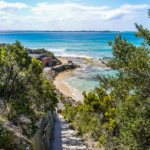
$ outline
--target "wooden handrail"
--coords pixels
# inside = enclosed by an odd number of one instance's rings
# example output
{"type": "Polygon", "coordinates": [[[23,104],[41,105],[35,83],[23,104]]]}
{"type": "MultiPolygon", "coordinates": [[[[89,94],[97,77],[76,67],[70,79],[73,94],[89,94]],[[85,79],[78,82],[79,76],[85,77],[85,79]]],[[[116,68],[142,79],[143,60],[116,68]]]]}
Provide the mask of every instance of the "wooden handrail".
{"type": "Polygon", "coordinates": [[[43,135],[42,139],[46,138],[45,137],[45,134],[51,122],[55,115],[55,111],[54,113],[47,125],[43,131],[43,135]]]}

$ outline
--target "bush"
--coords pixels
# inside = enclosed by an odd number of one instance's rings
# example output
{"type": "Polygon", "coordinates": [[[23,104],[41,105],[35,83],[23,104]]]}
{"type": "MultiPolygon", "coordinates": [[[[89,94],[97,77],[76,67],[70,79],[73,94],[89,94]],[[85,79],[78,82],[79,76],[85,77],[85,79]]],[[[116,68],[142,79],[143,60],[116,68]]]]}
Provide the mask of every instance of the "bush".
{"type": "Polygon", "coordinates": [[[44,48],[42,49],[37,49],[31,50],[33,49],[26,48],[27,52],[31,54],[41,54],[46,55],[53,58],[53,62],[54,60],[58,66],[59,65],[62,64],[60,60],[57,59],[54,55],[54,54],[49,51],[45,50],[44,48]]]}
{"type": "Polygon", "coordinates": [[[150,79],[150,51],[148,46],[150,46],[150,37],[149,39],[150,31],[147,29],[143,30],[143,27],[136,24],[138,31],[134,36],[144,38],[144,43],[139,47],[134,46],[133,43],[127,42],[127,40],[122,38],[121,34],[115,38],[114,42],[110,41],[109,44],[112,48],[113,58],[106,58],[102,59],[103,63],[108,67],[118,71],[116,77],[110,76],[102,78],[98,76],[100,83],[100,87],[89,93],[83,92],[84,100],[84,104],[81,104],[76,107],[70,106],[66,108],[63,112],[63,114],[67,120],[71,121],[75,128],[80,132],[82,136],[89,135],[87,136],[92,137],[96,140],[100,139],[99,140],[99,146],[103,146],[107,149],[123,150],[127,149],[134,150],[150,150],[150,79]],[[74,108],[78,108],[77,109],[76,113],[74,113],[74,108]],[[110,94],[106,94],[108,90],[110,94]]]}
{"type": "Polygon", "coordinates": [[[17,146],[17,142],[18,142],[16,138],[14,136],[14,132],[12,131],[10,131],[5,128],[1,126],[0,127],[0,148],[5,148],[7,150],[14,150],[17,146]]]}
{"type": "Polygon", "coordinates": [[[35,58],[28,57],[28,53],[26,49],[17,41],[16,42],[12,44],[8,44],[4,46],[3,43],[0,47],[0,54],[1,58],[0,65],[0,99],[4,104],[4,111],[0,112],[0,116],[9,120],[12,121],[20,115],[23,115],[32,120],[32,124],[33,124],[46,114],[48,110],[54,110],[58,102],[56,93],[54,92],[55,88],[55,87],[50,81],[46,80],[45,76],[43,74],[43,63],[35,58]]]}

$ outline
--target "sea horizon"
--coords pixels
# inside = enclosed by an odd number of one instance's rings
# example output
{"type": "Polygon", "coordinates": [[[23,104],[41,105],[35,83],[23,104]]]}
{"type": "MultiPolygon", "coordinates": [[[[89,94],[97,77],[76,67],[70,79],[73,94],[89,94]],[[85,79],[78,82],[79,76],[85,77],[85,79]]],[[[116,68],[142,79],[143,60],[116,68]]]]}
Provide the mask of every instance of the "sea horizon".
{"type": "Polygon", "coordinates": [[[0,33],[37,33],[41,32],[39,33],[43,32],[41,33],[54,32],[73,32],[71,33],[78,32],[82,32],[80,33],[84,32],[82,33],[87,32],[103,32],[101,33],[110,32],[137,32],[135,31],[118,31],[104,30],[0,30],[0,33]]]}

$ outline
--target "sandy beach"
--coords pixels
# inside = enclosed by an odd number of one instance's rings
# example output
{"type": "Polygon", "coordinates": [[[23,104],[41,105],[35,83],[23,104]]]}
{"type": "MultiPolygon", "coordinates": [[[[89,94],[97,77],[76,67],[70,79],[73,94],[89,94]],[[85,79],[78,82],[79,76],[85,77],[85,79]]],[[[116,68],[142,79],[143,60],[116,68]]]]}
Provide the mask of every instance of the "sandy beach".
{"type": "MultiPolygon", "coordinates": [[[[65,95],[71,97],[75,100],[78,101],[77,97],[76,99],[76,96],[73,95],[73,93],[67,85],[65,85],[65,83],[63,81],[64,77],[68,72],[69,71],[64,71],[66,72],[63,72],[57,75],[53,83],[54,83],[57,89],[59,89],[59,91],[63,93],[65,95]]],[[[64,58],[57,58],[63,63],[61,64],[67,63],[67,60],[64,58]]]]}
{"type": "Polygon", "coordinates": [[[65,85],[65,83],[63,81],[64,77],[67,73],[67,71],[64,72],[59,74],[58,73],[58,77],[57,75],[54,81],[54,83],[57,89],[59,89],[59,91],[63,93],[65,95],[71,97],[75,100],[77,101],[79,100],[75,97],[77,96],[74,96],[72,91],[71,91],[67,85],[65,85]]]}
{"type": "Polygon", "coordinates": [[[65,58],[56,58],[62,62],[62,64],[64,64],[68,62],[65,58]]]}
{"type": "MultiPolygon", "coordinates": [[[[53,83],[54,83],[57,89],[65,95],[73,98],[74,100],[79,101],[83,101],[83,97],[82,92],[84,90],[89,90],[87,87],[88,87],[92,88],[90,90],[96,88],[94,87],[99,85],[94,83],[94,84],[91,82],[97,80],[97,84],[98,82],[99,84],[99,80],[96,79],[96,73],[93,77],[91,76],[92,72],[87,76],[86,75],[85,71],[89,69],[90,72],[91,70],[89,68],[88,64],[91,64],[91,67],[96,66],[98,67],[96,68],[102,68],[102,70],[104,70],[103,67],[106,67],[102,63],[101,61],[92,59],[85,58],[65,58],[59,57],[58,59],[64,64],[68,62],[68,60],[66,59],[73,59],[73,61],[78,63],[80,65],[84,65],[80,67],[82,68],[77,68],[78,72],[81,72],[81,76],[79,73],[78,75],[78,79],[81,79],[81,82],[83,82],[83,85],[78,82],[77,84],[81,85],[81,87],[84,85],[86,86],[83,88],[79,88],[81,89],[79,91],[77,87],[76,90],[74,87],[65,82],[67,76],[72,77],[70,76],[74,75],[74,70],[70,71],[71,70],[67,70],[57,75],[53,83]],[[86,82],[89,81],[89,84],[86,82]]],[[[92,69],[92,71],[95,71],[96,70],[99,75],[100,74],[101,75],[102,73],[97,71],[98,69],[97,70],[92,69]]],[[[70,82],[74,82],[74,78],[73,80],[70,82]]]]}

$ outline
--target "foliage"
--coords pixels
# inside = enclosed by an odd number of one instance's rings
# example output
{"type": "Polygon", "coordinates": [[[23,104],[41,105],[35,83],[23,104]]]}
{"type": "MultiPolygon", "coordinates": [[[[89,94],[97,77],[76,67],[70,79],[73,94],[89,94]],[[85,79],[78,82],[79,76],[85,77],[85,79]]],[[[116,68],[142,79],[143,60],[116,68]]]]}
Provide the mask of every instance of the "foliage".
{"type": "MultiPolygon", "coordinates": [[[[43,72],[43,67],[44,69],[43,63],[35,58],[29,57],[26,49],[17,41],[12,44],[1,44],[0,47],[0,99],[2,105],[4,111],[0,112],[0,121],[8,120],[14,122],[15,118],[17,118],[22,115],[31,120],[31,123],[22,125],[19,126],[22,128],[22,133],[29,138],[36,132],[37,126],[34,124],[42,117],[46,114],[48,110],[54,110],[57,104],[57,97],[55,91],[54,93],[55,88],[53,84],[44,77],[43,72]]],[[[6,149],[12,150],[16,149],[17,143],[16,139],[12,131],[3,128],[0,132],[0,148],[4,148],[6,149]]],[[[22,149],[22,147],[19,148],[22,149]]]]}
{"type": "Polygon", "coordinates": [[[77,106],[67,106],[65,110],[62,111],[62,113],[66,120],[70,122],[73,122],[74,127],[78,130],[80,135],[90,136],[97,140],[100,138],[102,138],[104,130],[105,131],[107,131],[107,134],[112,134],[112,130],[115,126],[115,120],[114,122],[115,113],[115,109],[113,106],[113,102],[111,97],[107,95],[105,91],[101,88],[97,88],[96,87],[95,92],[89,92],[87,95],[85,91],[83,92],[84,100],[84,104],[80,104],[77,106]]]}
{"type": "Polygon", "coordinates": [[[19,115],[23,114],[32,120],[33,123],[43,116],[47,111],[48,110],[53,110],[57,104],[57,97],[55,91],[54,93],[55,88],[53,84],[52,85],[50,81],[46,80],[45,76],[43,74],[43,63],[35,58],[28,57],[28,53],[26,49],[17,41],[11,45],[9,44],[5,45],[1,45],[0,50],[0,59],[1,57],[0,66],[0,99],[2,99],[5,104],[6,110],[3,114],[0,114],[4,119],[5,116],[8,120],[12,120],[18,115],[19,115]]]}
{"type": "Polygon", "coordinates": [[[64,96],[60,96],[60,100],[62,101],[66,99],[65,98],[64,96]]]}
{"type": "Polygon", "coordinates": [[[33,145],[34,144],[30,141],[27,141],[27,143],[23,143],[21,146],[19,145],[20,141],[25,140],[25,139],[20,138],[22,137],[17,137],[14,133],[14,131],[9,130],[1,125],[0,126],[0,148],[7,150],[24,150],[29,144],[32,150],[34,150],[33,145]]]}
{"type": "Polygon", "coordinates": [[[17,140],[15,139],[13,131],[10,131],[5,128],[1,126],[0,127],[0,148],[5,148],[7,150],[14,150],[16,148],[17,144],[17,140]]]}
{"type": "Polygon", "coordinates": [[[150,73],[150,52],[149,48],[150,44],[150,31],[147,29],[143,29],[143,27],[135,24],[138,30],[135,34],[136,37],[143,38],[144,40],[140,47],[134,46],[132,42],[128,42],[125,38],[123,39],[121,35],[115,36],[115,42],[109,41],[109,45],[113,47],[112,48],[113,58],[106,58],[102,59],[103,63],[108,67],[118,71],[115,77],[111,76],[103,77],[98,76],[100,83],[100,87],[95,88],[93,92],[92,91],[87,94],[83,92],[84,99],[84,103],[74,107],[73,106],[67,107],[62,113],[67,120],[71,121],[74,126],[83,136],[87,134],[91,137],[97,140],[99,139],[99,146],[103,146],[107,149],[117,149],[144,150],[150,150],[150,73]]]}
{"type": "Polygon", "coordinates": [[[135,33],[135,36],[144,38],[145,43],[142,43],[140,47],[133,46],[133,43],[129,43],[126,39],[122,39],[121,35],[115,38],[114,44],[110,40],[109,44],[112,46],[113,52],[114,57],[107,62],[107,66],[113,69],[118,70],[117,78],[110,77],[106,78],[100,79],[101,87],[107,90],[111,90],[111,94],[115,100],[117,111],[115,119],[118,127],[119,132],[118,137],[114,136],[113,138],[116,143],[116,147],[122,147],[126,149],[149,149],[150,147],[149,141],[150,137],[149,126],[150,128],[149,115],[150,109],[149,105],[150,89],[150,84],[149,80],[150,76],[149,74],[150,70],[150,58],[149,53],[150,53],[149,49],[146,44],[150,45],[149,32],[146,28],[144,31],[144,29],[136,24],[136,26],[139,32],[135,33]]]}
{"type": "Polygon", "coordinates": [[[54,60],[58,66],[59,65],[61,64],[61,61],[57,59],[54,55],[54,54],[49,51],[45,50],[44,48],[42,49],[37,49],[31,50],[33,49],[26,48],[28,52],[28,53],[33,54],[43,54],[53,58],[53,62],[54,60]]]}

